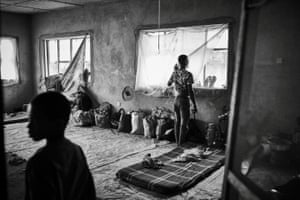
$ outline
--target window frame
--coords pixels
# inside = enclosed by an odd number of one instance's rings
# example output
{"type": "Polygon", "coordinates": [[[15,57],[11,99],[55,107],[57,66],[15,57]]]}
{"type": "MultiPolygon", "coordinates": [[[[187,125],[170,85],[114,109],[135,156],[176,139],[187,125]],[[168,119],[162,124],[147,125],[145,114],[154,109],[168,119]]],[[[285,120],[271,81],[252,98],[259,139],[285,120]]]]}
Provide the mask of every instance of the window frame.
{"type": "MultiPolygon", "coordinates": [[[[50,57],[47,55],[47,49],[46,42],[47,40],[56,39],[60,39],[67,38],[71,39],[71,37],[79,37],[87,34],[89,35],[90,43],[90,79],[89,86],[93,85],[94,81],[94,75],[93,77],[94,71],[94,64],[93,60],[94,56],[93,48],[94,32],[91,30],[84,30],[86,31],[82,31],[68,32],[51,34],[47,34],[40,36],[39,41],[40,64],[41,68],[40,78],[43,79],[49,76],[49,70],[47,62],[49,62],[46,60],[50,57]]],[[[72,50],[70,50],[71,55],[70,56],[72,59],[72,50]]],[[[58,50],[59,49],[59,45],[57,45],[58,50]]],[[[70,45],[71,47],[72,45],[72,41],[70,45]]],[[[59,60],[58,61],[58,66],[59,64],[59,60]]],[[[61,63],[63,63],[63,61],[60,62],[61,63]]]]}
{"type": "MultiPolygon", "coordinates": [[[[227,93],[227,91],[231,91],[232,86],[233,70],[234,59],[233,46],[233,26],[235,22],[234,18],[230,17],[219,17],[217,18],[206,19],[199,21],[193,21],[178,23],[165,24],[161,24],[159,28],[158,28],[157,24],[145,25],[137,26],[134,32],[135,36],[135,50],[134,69],[135,76],[137,73],[138,62],[137,61],[139,53],[138,50],[138,44],[140,33],[140,31],[144,30],[163,29],[169,29],[181,27],[200,26],[210,25],[217,24],[227,24],[228,26],[228,47],[227,70],[227,78],[226,83],[227,87],[225,88],[193,88],[196,96],[215,96],[220,94],[221,95],[225,93],[227,93]]],[[[139,91],[135,91],[138,92],[139,94],[139,91]]]]}
{"type": "MultiPolygon", "coordinates": [[[[8,87],[17,85],[21,84],[20,67],[20,52],[19,37],[14,35],[0,35],[1,38],[12,38],[16,40],[16,64],[17,62],[16,71],[16,76],[17,76],[15,81],[11,83],[8,83],[4,84],[1,78],[2,86],[4,87],[8,87]]],[[[1,72],[1,68],[0,70],[1,72]]]]}

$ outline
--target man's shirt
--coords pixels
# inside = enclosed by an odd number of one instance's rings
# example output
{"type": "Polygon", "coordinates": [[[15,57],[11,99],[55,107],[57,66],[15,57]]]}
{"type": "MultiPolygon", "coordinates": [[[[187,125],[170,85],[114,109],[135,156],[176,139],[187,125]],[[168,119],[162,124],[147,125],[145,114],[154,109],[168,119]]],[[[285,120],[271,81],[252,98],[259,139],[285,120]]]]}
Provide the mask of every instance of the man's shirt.
{"type": "Polygon", "coordinates": [[[66,139],[64,139],[45,146],[37,151],[33,157],[29,159],[26,169],[26,193],[25,200],[95,200],[96,198],[94,182],[88,167],[86,159],[82,150],[79,146],[66,139]]]}
{"type": "Polygon", "coordinates": [[[175,84],[176,96],[180,96],[185,97],[189,96],[188,85],[192,85],[194,83],[193,78],[193,74],[184,69],[183,70],[179,69],[173,72],[168,82],[168,85],[170,85],[173,83],[175,84]]]}

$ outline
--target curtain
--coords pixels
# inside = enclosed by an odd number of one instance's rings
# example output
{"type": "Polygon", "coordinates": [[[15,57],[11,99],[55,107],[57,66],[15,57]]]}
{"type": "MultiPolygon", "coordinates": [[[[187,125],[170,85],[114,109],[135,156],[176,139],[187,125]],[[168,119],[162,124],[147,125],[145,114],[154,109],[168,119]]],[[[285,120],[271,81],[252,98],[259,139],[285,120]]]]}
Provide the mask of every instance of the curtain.
{"type": "Polygon", "coordinates": [[[167,83],[173,71],[179,55],[184,54],[189,55],[189,65],[187,69],[189,71],[193,74],[195,85],[203,85],[203,77],[204,68],[207,64],[209,55],[213,49],[227,47],[227,43],[225,43],[228,32],[228,24],[218,24],[216,25],[209,25],[201,26],[185,27],[170,29],[141,30],[139,36],[138,43],[137,71],[135,89],[138,90],[148,91],[150,95],[155,90],[163,91],[167,87],[167,83]]]}
{"type": "Polygon", "coordinates": [[[84,80],[83,74],[84,74],[85,55],[86,41],[86,36],[81,43],[75,55],[70,64],[63,75],[61,79],[61,83],[63,90],[63,94],[69,98],[76,92],[77,92],[78,88],[82,83],[84,80]]]}
{"type": "MultiPolygon", "coordinates": [[[[0,50],[1,70],[1,79],[10,82],[17,82],[18,80],[18,66],[17,47],[17,42],[16,38],[5,37],[1,37],[0,40],[0,44],[1,50],[0,50]]],[[[5,81],[4,84],[6,83],[5,81]]]]}

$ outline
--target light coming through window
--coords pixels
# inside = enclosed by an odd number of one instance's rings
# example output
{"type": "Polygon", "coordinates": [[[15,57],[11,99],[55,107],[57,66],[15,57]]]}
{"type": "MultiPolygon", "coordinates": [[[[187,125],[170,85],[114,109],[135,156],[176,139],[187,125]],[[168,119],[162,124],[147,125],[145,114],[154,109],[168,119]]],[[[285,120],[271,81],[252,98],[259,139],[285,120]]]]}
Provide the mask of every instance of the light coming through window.
{"type": "MultiPolygon", "coordinates": [[[[63,74],[66,70],[74,57],[85,35],[80,35],[76,36],[66,37],[53,38],[49,38],[44,40],[45,52],[45,57],[44,55],[45,61],[45,75],[46,77],[59,74],[63,74]]],[[[86,42],[85,57],[85,61],[84,68],[88,70],[90,72],[91,59],[90,48],[90,37],[91,36],[87,35],[86,42]]]]}
{"type": "Polygon", "coordinates": [[[18,60],[18,52],[17,39],[13,37],[1,37],[0,40],[0,48],[1,48],[0,52],[1,72],[1,79],[3,83],[4,87],[5,86],[13,84],[18,83],[19,79],[18,70],[19,61],[18,60]]]}

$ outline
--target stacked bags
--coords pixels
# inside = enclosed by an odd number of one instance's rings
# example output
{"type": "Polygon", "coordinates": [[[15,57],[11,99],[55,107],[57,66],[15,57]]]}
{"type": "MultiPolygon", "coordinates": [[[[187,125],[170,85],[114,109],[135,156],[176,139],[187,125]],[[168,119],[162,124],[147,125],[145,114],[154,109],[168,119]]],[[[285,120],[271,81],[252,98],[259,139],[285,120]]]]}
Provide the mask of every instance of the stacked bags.
{"type": "Polygon", "coordinates": [[[144,135],[145,138],[155,138],[159,140],[164,139],[172,141],[175,139],[174,134],[174,113],[170,110],[166,108],[162,107],[155,107],[152,111],[150,115],[145,115],[145,113],[141,111],[134,111],[126,113],[124,109],[120,109],[121,114],[120,117],[118,129],[119,132],[124,132],[133,134],[144,135]]]}
{"type": "Polygon", "coordinates": [[[130,113],[126,113],[124,109],[122,107],[119,111],[120,115],[118,127],[117,128],[118,132],[123,132],[128,133],[130,132],[132,128],[131,127],[131,115],[130,113]]]}
{"type": "Polygon", "coordinates": [[[91,126],[95,124],[94,116],[92,106],[92,102],[89,96],[84,91],[79,88],[77,92],[75,94],[75,98],[71,105],[72,105],[71,116],[71,122],[76,126],[91,126]]]}
{"type": "Polygon", "coordinates": [[[71,119],[72,123],[76,126],[90,126],[94,125],[94,117],[93,110],[85,111],[81,110],[77,110],[73,112],[72,111],[72,115],[71,119]]]}
{"type": "Polygon", "coordinates": [[[166,140],[174,141],[175,140],[174,131],[174,117],[175,119],[174,113],[170,110],[164,107],[156,107],[152,110],[152,114],[151,115],[155,117],[157,122],[157,124],[155,132],[156,138],[159,140],[163,139],[166,140]]]}
{"type": "Polygon", "coordinates": [[[143,123],[143,119],[145,115],[144,112],[140,111],[141,110],[137,111],[126,112],[122,107],[119,111],[120,115],[118,127],[117,128],[118,132],[123,132],[127,133],[143,135],[144,131],[143,123]]]}
{"type": "Polygon", "coordinates": [[[117,128],[118,132],[122,132],[139,135],[144,135],[145,138],[155,138],[159,140],[165,139],[167,140],[174,141],[174,113],[170,110],[166,108],[162,107],[155,107],[148,116],[143,111],[139,110],[135,111],[127,112],[122,108],[116,113],[112,113],[113,108],[111,104],[107,102],[102,103],[98,107],[94,109],[90,108],[90,100],[87,105],[85,102],[87,98],[84,93],[77,96],[81,98],[75,100],[75,104],[72,110],[72,119],[73,123],[77,126],[90,126],[95,125],[102,128],[117,128]]]}
{"type": "Polygon", "coordinates": [[[141,111],[133,111],[131,114],[131,122],[132,128],[130,133],[133,134],[138,134],[143,135],[144,133],[143,121],[142,121],[144,117],[144,113],[141,111]]]}

